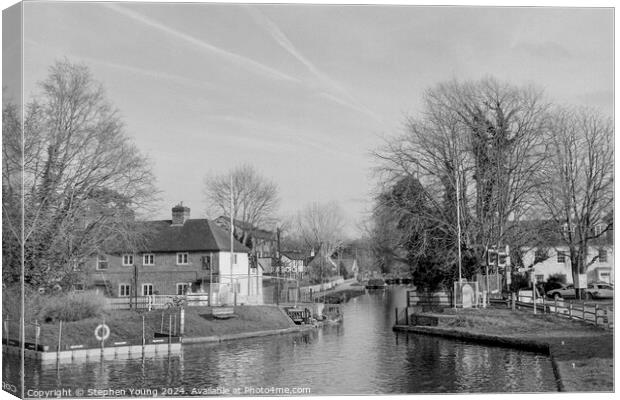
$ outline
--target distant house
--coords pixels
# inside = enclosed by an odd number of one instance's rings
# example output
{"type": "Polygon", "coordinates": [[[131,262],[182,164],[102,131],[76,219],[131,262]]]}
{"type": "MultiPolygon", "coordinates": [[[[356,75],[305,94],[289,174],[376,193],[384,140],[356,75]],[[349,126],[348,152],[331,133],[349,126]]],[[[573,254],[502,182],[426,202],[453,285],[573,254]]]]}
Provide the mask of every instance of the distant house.
{"type": "Polygon", "coordinates": [[[301,251],[284,251],[281,253],[281,257],[283,265],[283,269],[284,273],[298,277],[302,277],[306,270],[306,266],[309,255],[301,251]]]}
{"type": "MultiPolygon", "coordinates": [[[[258,258],[266,258],[275,256],[276,248],[276,236],[274,232],[257,227],[252,224],[235,219],[233,222],[234,226],[234,237],[241,242],[246,242],[253,252],[255,252],[258,258]]],[[[215,223],[225,230],[230,232],[230,218],[225,216],[221,216],[215,219],[215,223]]]]}
{"type": "MultiPolygon", "coordinates": [[[[533,245],[522,246],[522,252],[523,266],[533,268],[535,277],[538,282],[544,282],[552,275],[564,275],[567,283],[573,283],[569,248],[560,240],[559,229],[555,234],[548,231],[542,234],[547,238],[544,242],[533,245]]],[[[603,233],[598,237],[589,241],[586,263],[586,274],[587,282],[601,282],[614,283],[614,259],[613,228],[603,233]]],[[[607,228],[607,224],[601,224],[594,228],[595,232],[602,232],[607,228]]]]}
{"type": "Polygon", "coordinates": [[[214,291],[231,293],[236,290],[239,301],[251,303],[262,299],[262,286],[261,269],[250,266],[248,258],[249,249],[234,239],[232,253],[229,234],[212,221],[207,219],[190,219],[190,209],[180,204],[172,208],[172,220],[150,221],[144,222],[147,233],[143,252],[135,253],[127,253],[112,251],[100,254],[85,264],[85,279],[84,286],[94,288],[114,297],[128,297],[137,292],[138,296],[184,294],[189,290],[193,292],[208,292],[211,282],[214,291]]]}

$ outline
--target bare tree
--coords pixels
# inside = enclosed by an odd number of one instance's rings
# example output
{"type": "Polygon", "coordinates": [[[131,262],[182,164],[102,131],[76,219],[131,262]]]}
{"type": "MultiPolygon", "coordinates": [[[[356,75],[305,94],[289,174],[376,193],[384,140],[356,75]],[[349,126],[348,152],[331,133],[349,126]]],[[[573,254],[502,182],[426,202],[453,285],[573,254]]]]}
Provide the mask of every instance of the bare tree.
{"type": "Polygon", "coordinates": [[[457,204],[460,212],[460,223],[463,229],[459,242],[466,248],[474,250],[480,259],[484,258],[482,253],[491,245],[506,242],[509,237],[508,220],[524,213],[534,188],[534,177],[542,158],[542,133],[544,129],[547,105],[543,102],[541,93],[533,88],[522,88],[500,83],[490,78],[475,82],[461,83],[454,81],[438,85],[424,94],[424,110],[419,117],[409,119],[407,133],[397,138],[389,138],[382,149],[374,153],[380,162],[379,170],[383,181],[382,193],[387,193],[404,177],[419,179],[429,212],[418,214],[447,235],[457,238],[457,204]],[[457,200],[457,187],[460,192],[457,200]]]}
{"type": "MultiPolygon", "coordinates": [[[[539,204],[543,205],[543,211],[555,221],[563,241],[568,248],[575,287],[581,289],[579,295],[583,294],[584,287],[579,287],[579,274],[585,274],[588,264],[588,247],[590,242],[612,228],[613,218],[609,218],[613,210],[614,152],[613,142],[614,138],[613,122],[591,109],[583,108],[558,108],[553,113],[545,138],[548,145],[547,156],[538,176],[539,183],[538,192],[539,204]],[[603,230],[595,230],[596,225],[605,225],[603,230]]],[[[595,256],[591,262],[595,261],[599,256],[595,256]]]]}
{"type": "Polygon", "coordinates": [[[297,223],[299,234],[308,246],[318,252],[315,256],[320,257],[321,270],[319,272],[322,276],[326,276],[325,270],[329,265],[329,259],[340,246],[345,238],[345,220],[343,212],[337,202],[321,203],[314,202],[308,205],[297,214],[297,223]]]}
{"type": "MultiPolygon", "coordinates": [[[[5,226],[18,226],[15,210],[24,205],[24,237],[26,282],[34,286],[59,283],[65,286],[71,283],[79,273],[76,267],[80,262],[98,253],[120,248],[135,249],[142,240],[134,216],[135,211],[147,209],[157,195],[149,163],[125,134],[122,123],[116,112],[106,99],[102,87],[94,81],[87,67],[65,61],[54,63],[47,79],[40,83],[41,94],[27,105],[23,127],[23,153],[13,151],[8,162],[3,163],[3,192],[9,195],[3,198],[3,217],[10,219],[5,226]],[[12,178],[16,174],[23,176],[23,185],[12,178]]],[[[6,266],[4,277],[9,282],[19,276],[19,259],[15,259],[6,266]]],[[[21,141],[21,130],[12,123],[10,131],[3,130],[3,139],[11,143],[21,141]]],[[[21,246],[21,238],[14,235],[13,245],[21,246]]],[[[12,112],[6,106],[4,112],[12,112]]]]}
{"type": "Polygon", "coordinates": [[[251,228],[240,230],[236,236],[245,245],[249,245],[251,238],[251,229],[273,223],[273,215],[279,204],[278,188],[275,183],[262,176],[251,165],[245,164],[223,174],[205,177],[205,194],[207,205],[207,213],[214,217],[220,215],[230,218],[231,188],[231,180],[232,178],[233,215],[234,219],[251,228]]]}

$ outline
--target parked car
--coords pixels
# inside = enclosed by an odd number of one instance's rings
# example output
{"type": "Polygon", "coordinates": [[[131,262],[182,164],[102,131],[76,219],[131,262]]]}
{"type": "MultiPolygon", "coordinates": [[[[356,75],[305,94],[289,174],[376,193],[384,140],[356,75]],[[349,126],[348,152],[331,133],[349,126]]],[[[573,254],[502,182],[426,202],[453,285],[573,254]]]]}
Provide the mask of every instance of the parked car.
{"type": "Polygon", "coordinates": [[[592,299],[596,299],[613,298],[614,289],[612,285],[605,283],[592,283],[587,286],[586,292],[587,298],[592,299]]]}
{"type": "Polygon", "coordinates": [[[569,298],[575,298],[575,289],[573,284],[562,284],[559,288],[548,291],[546,294],[548,297],[556,299],[569,298]]]}

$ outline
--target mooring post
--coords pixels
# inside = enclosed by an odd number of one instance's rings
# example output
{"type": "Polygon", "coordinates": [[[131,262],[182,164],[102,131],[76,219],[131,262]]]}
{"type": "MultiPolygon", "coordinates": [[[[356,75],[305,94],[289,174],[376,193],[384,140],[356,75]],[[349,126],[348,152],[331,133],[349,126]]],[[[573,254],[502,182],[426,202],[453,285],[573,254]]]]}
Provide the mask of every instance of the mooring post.
{"type": "Polygon", "coordinates": [[[61,349],[61,345],[62,329],[62,320],[60,320],[59,323],[59,328],[58,341],[57,358],[59,358],[61,349]]]}
{"type": "MultiPolygon", "coordinates": [[[[35,351],[38,351],[38,346],[40,335],[40,327],[38,323],[38,320],[35,320],[35,351]]],[[[7,344],[8,346],[8,341],[7,344]]]]}
{"type": "MultiPolygon", "coordinates": [[[[102,332],[101,347],[101,354],[102,358],[104,354],[104,346],[105,338],[102,332]]],[[[102,326],[105,327],[105,319],[102,319],[102,326]]],[[[103,332],[107,332],[106,331],[103,327],[102,330],[103,332]]]]}
{"type": "Polygon", "coordinates": [[[398,307],[395,307],[395,325],[398,325],[398,307]]]}
{"type": "Polygon", "coordinates": [[[405,325],[409,325],[409,318],[408,307],[405,307],[405,325]]]}

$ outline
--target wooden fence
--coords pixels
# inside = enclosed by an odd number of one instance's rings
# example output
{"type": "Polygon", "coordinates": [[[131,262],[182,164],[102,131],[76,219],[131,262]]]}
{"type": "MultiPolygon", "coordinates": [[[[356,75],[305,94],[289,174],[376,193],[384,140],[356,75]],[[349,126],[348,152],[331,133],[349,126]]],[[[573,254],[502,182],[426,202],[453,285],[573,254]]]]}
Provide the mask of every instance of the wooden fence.
{"type": "Polygon", "coordinates": [[[562,300],[550,300],[543,297],[534,297],[533,295],[520,293],[513,293],[511,299],[507,300],[501,300],[491,299],[491,304],[500,305],[504,304],[508,307],[515,309],[528,309],[536,313],[547,314],[551,314],[572,319],[580,320],[584,322],[593,324],[596,326],[605,326],[609,328],[613,328],[613,307],[602,307],[597,303],[573,303],[562,300]]]}

